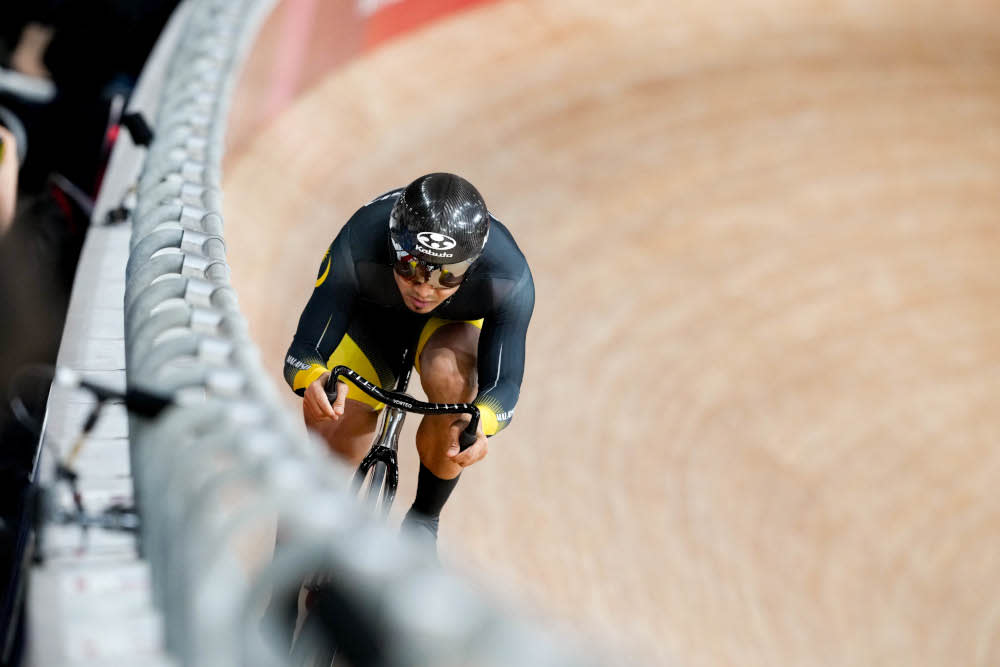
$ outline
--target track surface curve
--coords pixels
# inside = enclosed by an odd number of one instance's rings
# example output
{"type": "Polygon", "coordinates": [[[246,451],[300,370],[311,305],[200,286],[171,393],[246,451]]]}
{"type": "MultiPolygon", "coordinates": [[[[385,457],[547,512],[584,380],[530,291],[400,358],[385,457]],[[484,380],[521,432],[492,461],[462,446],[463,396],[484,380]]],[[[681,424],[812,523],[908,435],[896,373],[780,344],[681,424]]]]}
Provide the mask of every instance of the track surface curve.
{"type": "MultiPolygon", "coordinates": [[[[738,0],[721,9],[695,3],[510,0],[468,11],[409,35],[330,73],[228,157],[225,172],[227,243],[241,304],[277,384],[285,351],[327,243],[355,208],[380,192],[437,169],[462,173],[479,186],[491,208],[513,231],[533,267],[538,292],[523,393],[512,427],[492,441],[488,459],[466,471],[442,521],[442,555],[496,587],[664,665],[994,665],[1000,663],[1000,503],[1000,409],[1000,223],[1000,5],[993,2],[738,0]]],[[[413,495],[416,455],[406,450],[399,512],[413,495]]]]}

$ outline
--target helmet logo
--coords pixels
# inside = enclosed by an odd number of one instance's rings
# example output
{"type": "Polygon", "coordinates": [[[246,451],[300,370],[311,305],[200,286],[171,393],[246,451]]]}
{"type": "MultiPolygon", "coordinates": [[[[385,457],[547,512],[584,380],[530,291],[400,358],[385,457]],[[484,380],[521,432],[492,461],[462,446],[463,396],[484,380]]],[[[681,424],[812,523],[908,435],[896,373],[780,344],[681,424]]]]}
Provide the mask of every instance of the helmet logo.
{"type": "Polygon", "coordinates": [[[420,245],[432,251],[437,251],[430,254],[438,254],[442,251],[446,251],[456,247],[457,243],[454,239],[446,235],[434,232],[422,232],[417,235],[417,240],[420,245]]]}

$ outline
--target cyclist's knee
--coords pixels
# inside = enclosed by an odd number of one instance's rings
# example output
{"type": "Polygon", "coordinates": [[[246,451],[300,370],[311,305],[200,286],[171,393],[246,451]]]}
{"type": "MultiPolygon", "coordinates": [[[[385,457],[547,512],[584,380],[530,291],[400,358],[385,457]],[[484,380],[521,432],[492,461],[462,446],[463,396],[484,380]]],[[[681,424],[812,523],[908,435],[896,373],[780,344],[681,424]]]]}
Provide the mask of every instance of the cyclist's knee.
{"type": "Polygon", "coordinates": [[[465,322],[453,322],[439,328],[429,339],[420,354],[420,365],[421,383],[430,400],[437,402],[464,402],[472,399],[476,386],[477,346],[480,332],[476,326],[465,322]]]}
{"type": "Polygon", "coordinates": [[[369,447],[377,422],[377,412],[369,406],[358,401],[348,399],[345,404],[345,412],[338,420],[320,422],[314,425],[314,430],[321,435],[332,452],[351,462],[359,462],[369,447]]]}
{"type": "Polygon", "coordinates": [[[476,389],[476,356],[446,347],[438,347],[424,352],[421,363],[421,384],[429,399],[434,402],[465,402],[473,399],[476,389]]]}

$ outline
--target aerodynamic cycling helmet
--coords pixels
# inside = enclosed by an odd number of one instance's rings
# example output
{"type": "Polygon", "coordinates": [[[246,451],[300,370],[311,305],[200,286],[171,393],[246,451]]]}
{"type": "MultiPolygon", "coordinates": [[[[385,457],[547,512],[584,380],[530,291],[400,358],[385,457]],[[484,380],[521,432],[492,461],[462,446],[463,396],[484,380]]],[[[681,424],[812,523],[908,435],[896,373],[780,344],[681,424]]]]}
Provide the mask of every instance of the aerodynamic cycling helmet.
{"type": "Polygon", "coordinates": [[[446,173],[434,173],[422,176],[406,186],[390,212],[390,239],[395,255],[394,269],[402,278],[413,281],[425,280],[437,287],[458,287],[469,268],[481,254],[489,234],[490,216],[482,196],[472,184],[457,175],[446,173]]]}

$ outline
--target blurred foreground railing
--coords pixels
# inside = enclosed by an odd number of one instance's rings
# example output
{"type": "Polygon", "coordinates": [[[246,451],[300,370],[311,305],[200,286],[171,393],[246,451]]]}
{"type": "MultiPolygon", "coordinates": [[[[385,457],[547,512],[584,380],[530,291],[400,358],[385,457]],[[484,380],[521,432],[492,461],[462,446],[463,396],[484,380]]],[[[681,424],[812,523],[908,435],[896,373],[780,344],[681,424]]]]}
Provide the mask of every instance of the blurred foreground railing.
{"type": "MultiPolygon", "coordinates": [[[[272,591],[294,591],[305,576],[318,569],[332,572],[330,581],[349,618],[358,619],[374,650],[368,665],[581,665],[590,662],[440,568],[426,551],[364,515],[345,492],[346,473],[290,423],[262,369],[237,303],[225,257],[220,174],[229,99],[239,66],[272,2],[268,0],[190,0],[182,4],[147,67],[130,109],[147,114],[155,136],[146,153],[126,142],[116,150],[94,218],[100,222],[108,209],[128,200],[132,211],[122,315],[125,369],[129,385],[174,397],[176,405],[154,419],[129,417],[127,433],[135,501],[141,515],[141,553],[148,563],[149,598],[163,620],[163,644],[170,659],[189,665],[283,664],[284,660],[265,641],[269,628],[259,626],[262,609],[272,591]],[[282,525],[282,548],[272,557],[275,523],[282,525]]],[[[105,627],[134,622],[141,601],[101,616],[105,627]]],[[[133,568],[139,586],[147,579],[143,568],[110,560],[99,567],[133,568]]],[[[120,649],[118,655],[128,665],[128,645],[120,649]]]]}

